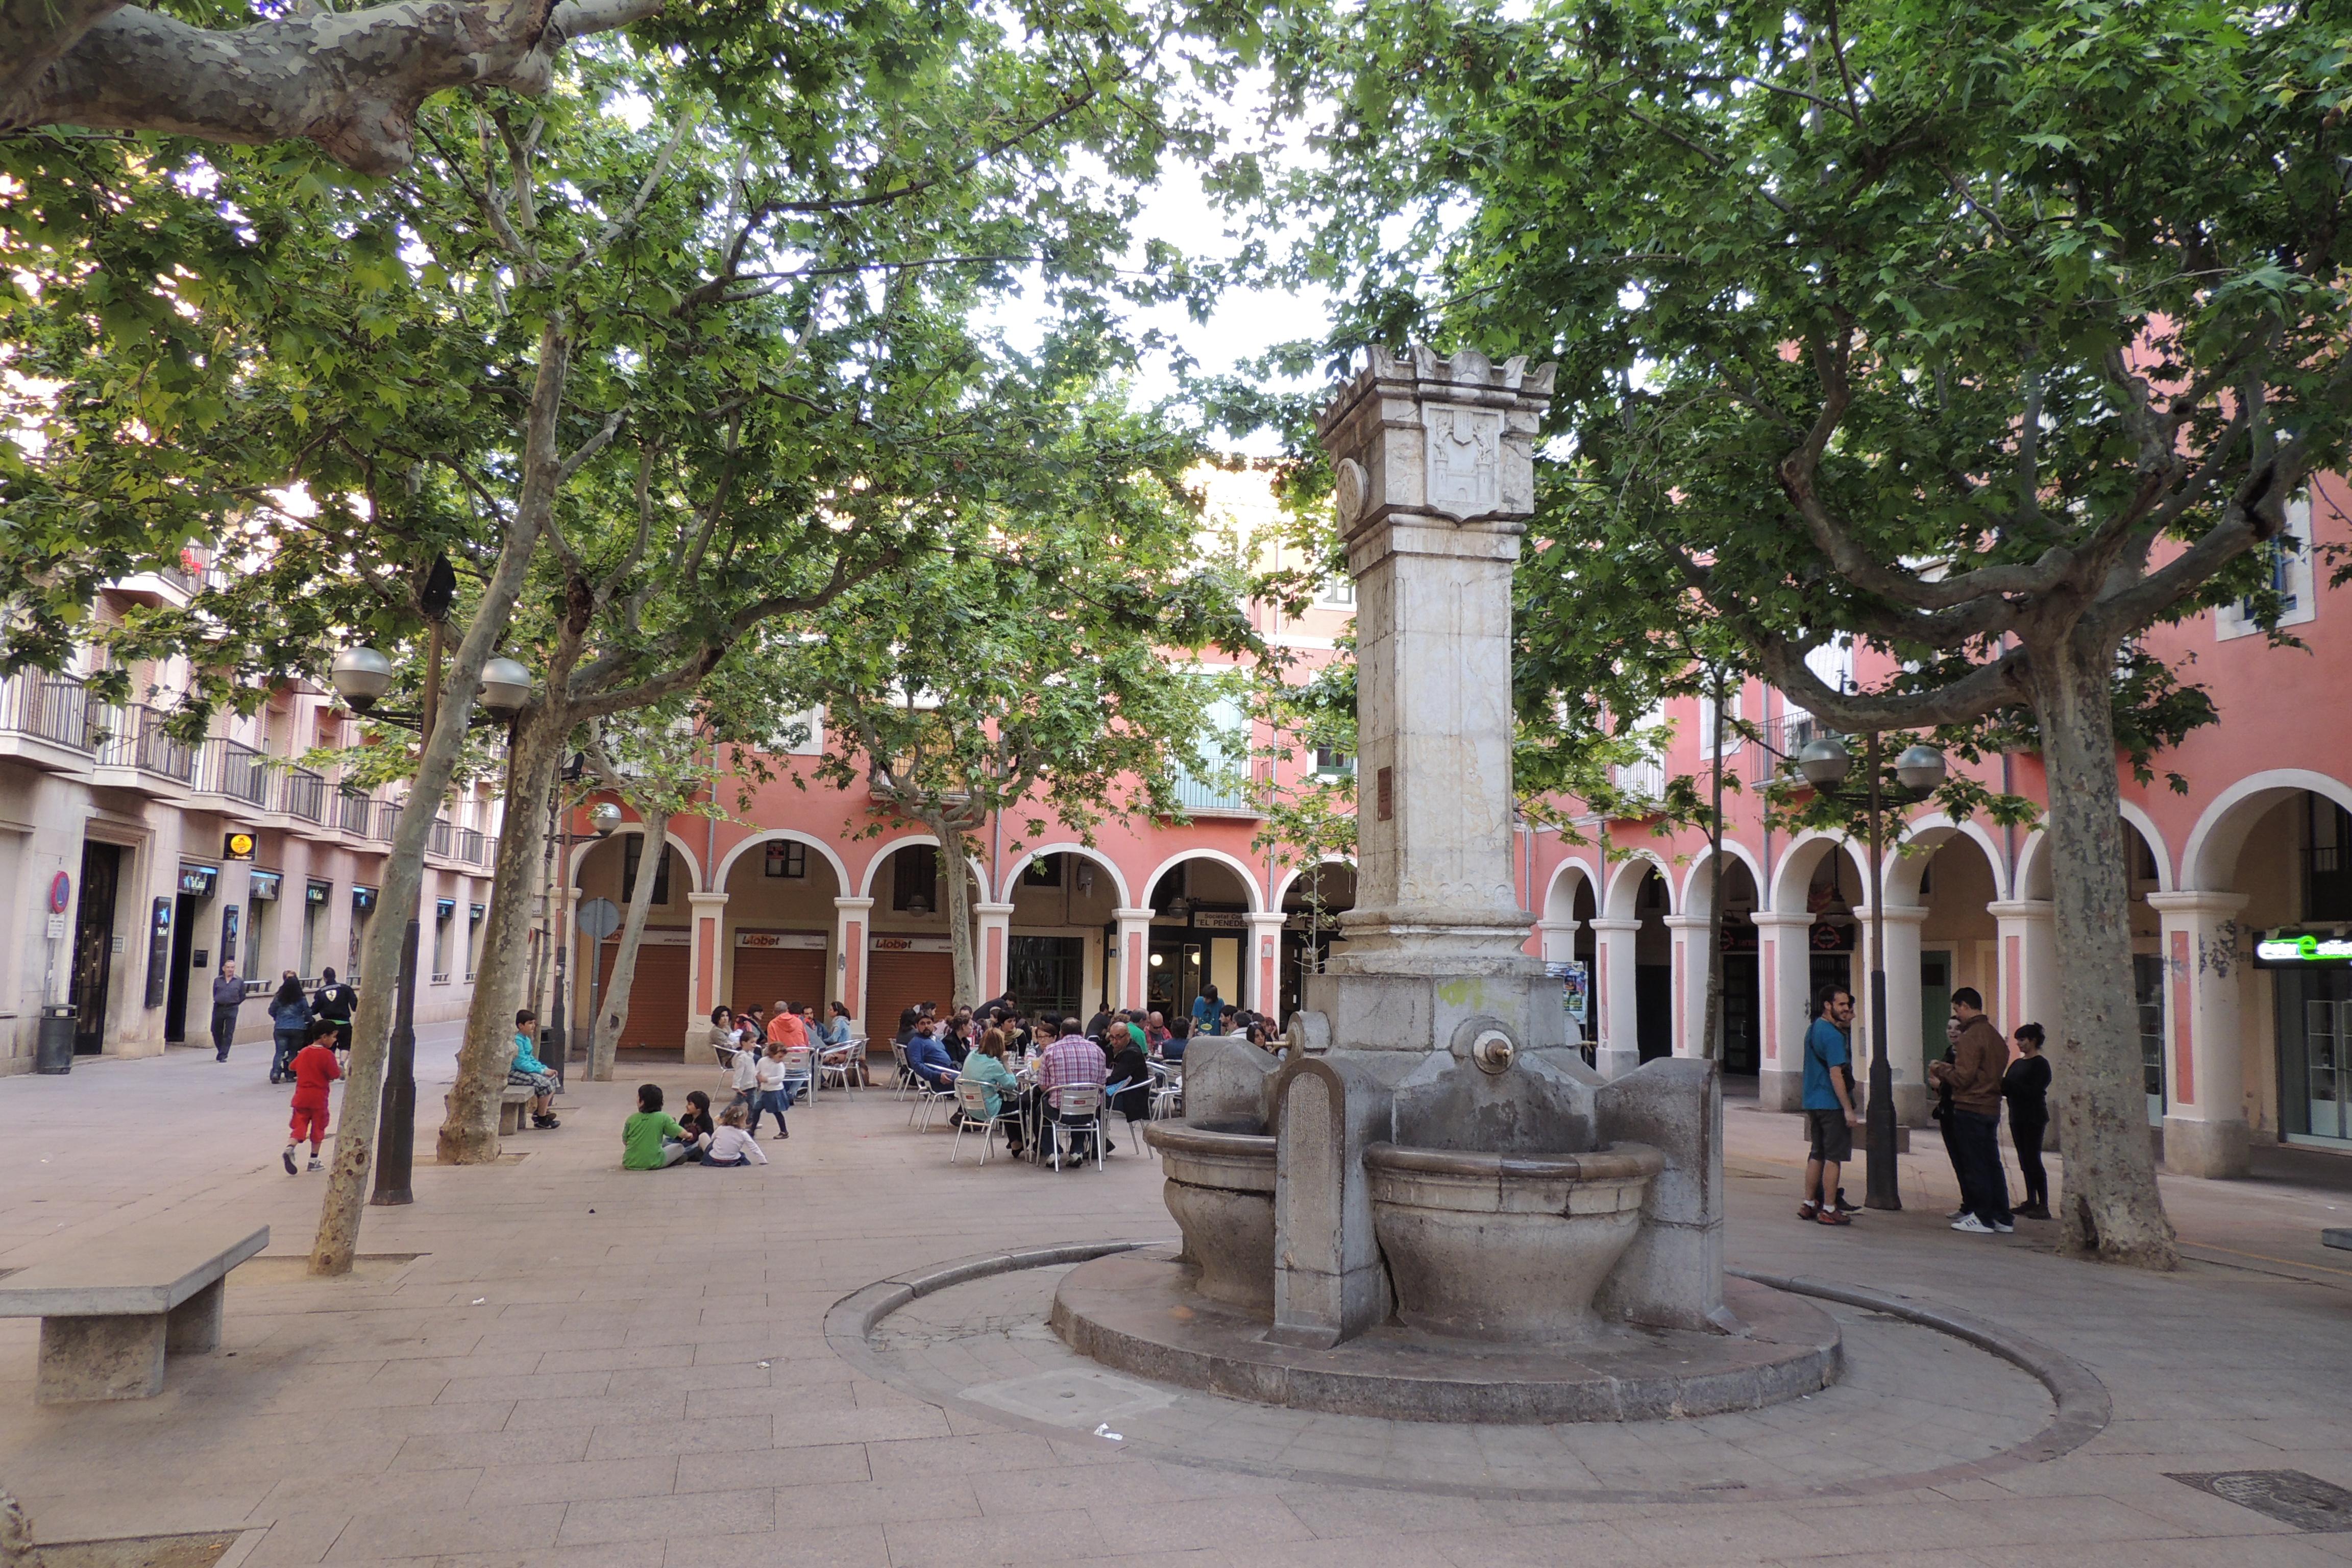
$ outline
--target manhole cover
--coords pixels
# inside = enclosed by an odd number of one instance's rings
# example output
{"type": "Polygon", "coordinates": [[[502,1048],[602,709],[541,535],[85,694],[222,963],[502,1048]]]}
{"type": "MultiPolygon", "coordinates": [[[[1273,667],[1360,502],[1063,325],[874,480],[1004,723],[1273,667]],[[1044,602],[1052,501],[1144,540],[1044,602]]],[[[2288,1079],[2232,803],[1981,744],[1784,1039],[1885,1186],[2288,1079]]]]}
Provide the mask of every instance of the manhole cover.
{"type": "Polygon", "coordinates": [[[965,1398],[1020,1415],[1061,1426],[1090,1427],[1113,1419],[1173,1405],[1176,1394],[1095,1368],[1057,1370],[963,1390],[965,1398]]]}
{"type": "Polygon", "coordinates": [[[2256,1470],[2211,1473],[2168,1473],[2171,1479],[2310,1532],[2352,1532],[2352,1491],[2302,1472],[2288,1470],[2256,1470]]]}

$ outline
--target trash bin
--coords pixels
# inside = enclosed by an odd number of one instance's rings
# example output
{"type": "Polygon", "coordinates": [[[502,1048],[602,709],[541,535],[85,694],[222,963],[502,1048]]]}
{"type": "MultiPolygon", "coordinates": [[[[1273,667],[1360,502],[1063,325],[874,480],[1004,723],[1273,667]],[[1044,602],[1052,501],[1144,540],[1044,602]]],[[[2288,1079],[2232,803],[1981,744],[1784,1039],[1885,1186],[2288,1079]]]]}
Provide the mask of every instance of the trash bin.
{"type": "Polygon", "coordinates": [[[37,1048],[37,1072],[46,1075],[69,1074],[73,1063],[76,1010],[73,1005],[47,1005],[43,1007],[39,1020],[37,1048]]]}

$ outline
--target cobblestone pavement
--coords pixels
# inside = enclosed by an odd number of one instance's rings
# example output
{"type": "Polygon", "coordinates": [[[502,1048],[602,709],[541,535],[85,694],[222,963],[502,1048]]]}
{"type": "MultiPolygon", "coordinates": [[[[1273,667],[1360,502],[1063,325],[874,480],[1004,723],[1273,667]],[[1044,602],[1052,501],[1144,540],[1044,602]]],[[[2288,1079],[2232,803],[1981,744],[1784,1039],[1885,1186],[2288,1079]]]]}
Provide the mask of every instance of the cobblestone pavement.
{"type": "MultiPolygon", "coordinates": [[[[1733,1260],[1748,1268],[1866,1286],[1966,1310],[2042,1340],[2092,1367],[2114,1395],[2114,1420],[2083,1448],[2047,1463],[1837,1497],[1703,1489],[1721,1454],[1755,1468],[1718,1479],[1897,1477],[2004,1442],[2045,1405],[2005,1363],[1844,1309],[1855,1374],[1801,1412],[1577,1432],[1535,1469],[1554,1496],[1466,1495],[1528,1468],[1527,1452],[1462,1443],[1462,1432],[1382,1423],[1380,1480],[1350,1486],[1187,1462],[1073,1430],[1059,1437],[861,1375],[826,1346],[826,1310],[883,1275],[978,1251],[1169,1233],[1155,1167],[1126,1138],[1108,1170],[1054,1173],[1004,1162],[950,1166],[948,1133],[914,1134],[887,1094],[835,1095],[796,1111],[767,1169],[621,1173],[616,1136],[633,1082],[572,1086],[561,1131],[514,1139],[519,1163],[464,1170],[419,1165],[413,1207],[370,1211],[354,1279],[316,1283],[300,1273],[321,1187],[278,1169],[286,1095],[245,1052],[221,1068],[203,1051],[0,1081],[0,1268],[145,1215],[232,1213],[272,1225],[270,1253],[231,1278],[224,1354],[176,1361],[157,1400],[45,1410],[31,1404],[35,1325],[0,1321],[0,1468],[47,1539],[241,1528],[254,1565],[433,1562],[452,1568],[731,1568],[735,1564],[972,1565],[1114,1561],[1127,1568],[1389,1568],[1710,1563],[2296,1565],[2352,1560],[2352,1533],[2308,1533],[2168,1475],[2280,1468],[2352,1487],[2352,1275],[2315,1246],[2345,1194],[2260,1183],[2166,1182],[2192,1261],[2165,1278],[2060,1260],[2037,1226],[2001,1239],[1956,1237],[1941,1225],[1953,1188],[1935,1150],[1905,1160],[1906,1208],[1835,1231],[1794,1221],[1794,1123],[1737,1105],[1727,1116],[1733,1260]],[[1601,1495],[1664,1483],[1674,1498],[1601,1495]]],[[[1027,1310],[1011,1275],[960,1303],[945,1291],[889,1332],[934,1335],[1027,1310]]],[[[423,1043],[420,1101],[437,1109],[452,1047],[446,1030],[423,1043]]],[[[657,1071],[673,1094],[717,1084],[715,1068],[657,1071]]]]}

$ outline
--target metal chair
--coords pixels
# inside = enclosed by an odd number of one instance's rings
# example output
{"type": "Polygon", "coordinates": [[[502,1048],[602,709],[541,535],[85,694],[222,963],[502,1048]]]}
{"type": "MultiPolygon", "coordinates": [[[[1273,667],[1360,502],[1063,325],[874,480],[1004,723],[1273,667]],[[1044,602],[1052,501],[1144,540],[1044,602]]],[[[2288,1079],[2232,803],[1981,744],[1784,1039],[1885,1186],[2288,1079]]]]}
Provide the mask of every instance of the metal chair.
{"type": "MultiPolygon", "coordinates": [[[[1061,1169],[1064,1134],[1091,1131],[1094,1135],[1094,1151],[1098,1170],[1102,1168],[1106,1139],[1102,1118],[1103,1087],[1098,1085],[1070,1085],[1059,1089],[1059,1106],[1049,1106],[1045,1132],[1051,1144],[1051,1163],[1055,1172],[1061,1169]]],[[[1082,1155],[1076,1157],[1079,1164],[1084,1163],[1082,1155]]]]}
{"type": "Polygon", "coordinates": [[[987,1164],[992,1147],[992,1134],[999,1125],[1019,1126],[1018,1106],[1000,1102],[1001,1108],[993,1116],[988,1111],[986,1087],[975,1080],[959,1079],[955,1084],[954,1096],[961,1114],[951,1152],[951,1163],[957,1163],[961,1138],[966,1131],[977,1130],[982,1139],[981,1166],[987,1164]]]}
{"type": "Polygon", "coordinates": [[[943,1088],[936,1087],[912,1073],[910,1068],[911,1086],[914,1097],[908,1121],[908,1126],[928,1132],[938,1108],[942,1104],[954,1102],[957,1093],[952,1084],[943,1088]]]}
{"type": "Polygon", "coordinates": [[[1182,1070],[1181,1062],[1155,1061],[1150,1064],[1153,1080],[1150,1102],[1151,1120],[1160,1120],[1181,1114],[1182,1070]]]}
{"type": "Polygon", "coordinates": [[[894,1063],[894,1101],[904,1099],[906,1092],[916,1081],[914,1078],[903,1042],[893,1040],[891,1047],[894,1063]]]}
{"type": "Polygon", "coordinates": [[[784,1054],[785,1087],[792,1091],[794,1103],[813,1094],[814,1082],[814,1053],[809,1047],[789,1047],[784,1054]]]}
{"type": "Polygon", "coordinates": [[[870,1079],[866,1067],[866,1038],[858,1037],[835,1047],[827,1047],[819,1054],[817,1066],[820,1082],[836,1081],[845,1089],[853,1087],[853,1077],[858,1087],[870,1087],[870,1079]]]}

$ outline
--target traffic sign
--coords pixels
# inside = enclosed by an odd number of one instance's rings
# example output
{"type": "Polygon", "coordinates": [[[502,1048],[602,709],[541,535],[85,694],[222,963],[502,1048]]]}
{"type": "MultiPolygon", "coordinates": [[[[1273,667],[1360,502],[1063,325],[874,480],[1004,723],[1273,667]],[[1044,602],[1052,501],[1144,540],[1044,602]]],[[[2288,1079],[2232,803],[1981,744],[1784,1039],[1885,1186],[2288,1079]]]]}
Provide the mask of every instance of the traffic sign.
{"type": "Polygon", "coordinates": [[[618,930],[621,923],[621,914],[614,900],[598,898],[582,902],[577,912],[577,928],[593,941],[600,942],[618,930]]]}

